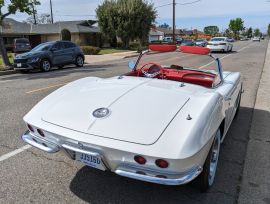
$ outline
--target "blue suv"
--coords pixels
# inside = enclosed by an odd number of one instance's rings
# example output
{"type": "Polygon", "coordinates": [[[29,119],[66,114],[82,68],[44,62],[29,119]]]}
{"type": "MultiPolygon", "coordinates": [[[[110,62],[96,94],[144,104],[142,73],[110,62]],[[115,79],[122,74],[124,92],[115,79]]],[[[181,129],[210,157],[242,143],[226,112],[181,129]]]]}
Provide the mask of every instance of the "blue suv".
{"type": "Polygon", "coordinates": [[[61,68],[65,66],[65,65],[74,64],[78,67],[83,67],[85,58],[83,53],[80,47],[69,41],[56,41],[52,42],[49,42],[41,44],[34,48],[30,51],[26,53],[17,55],[14,60],[14,69],[23,72],[27,72],[34,69],[40,69],[46,72],[50,70],[54,66],[61,68]]]}

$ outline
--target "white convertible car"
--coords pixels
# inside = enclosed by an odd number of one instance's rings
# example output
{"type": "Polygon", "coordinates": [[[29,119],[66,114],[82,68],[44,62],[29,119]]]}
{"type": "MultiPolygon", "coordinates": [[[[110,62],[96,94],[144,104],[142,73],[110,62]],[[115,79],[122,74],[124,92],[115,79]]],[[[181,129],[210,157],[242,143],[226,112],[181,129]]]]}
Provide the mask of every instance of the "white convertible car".
{"type": "Polygon", "coordinates": [[[198,177],[202,191],[206,191],[213,184],[218,162],[220,147],[239,107],[242,90],[242,85],[240,73],[223,72],[219,59],[209,54],[209,48],[182,46],[180,51],[173,45],[150,45],[149,50],[142,52],[137,61],[129,63],[130,72],[124,75],[105,79],[94,77],[88,77],[72,82],[49,95],[37,104],[24,118],[28,131],[21,137],[25,142],[39,149],[49,153],[53,153],[63,150],[72,159],[94,168],[111,171],[121,176],[148,182],[167,185],[180,185],[188,183],[198,177]],[[181,59],[187,61],[207,56],[215,60],[217,67],[216,71],[209,71],[198,69],[181,64],[181,59]],[[186,56],[192,54],[197,54],[191,58],[186,56]]]}

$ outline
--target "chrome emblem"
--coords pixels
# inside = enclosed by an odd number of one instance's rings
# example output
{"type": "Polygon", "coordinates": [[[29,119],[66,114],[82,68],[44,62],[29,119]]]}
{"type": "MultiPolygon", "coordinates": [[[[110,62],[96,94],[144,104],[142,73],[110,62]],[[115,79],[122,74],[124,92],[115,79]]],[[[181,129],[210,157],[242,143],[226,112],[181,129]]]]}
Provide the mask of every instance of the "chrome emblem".
{"type": "Polygon", "coordinates": [[[93,116],[97,118],[103,118],[109,115],[110,112],[108,108],[98,108],[100,109],[96,109],[93,113],[93,116]]]}
{"type": "Polygon", "coordinates": [[[84,146],[82,143],[78,142],[78,144],[81,150],[82,148],[83,150],[84,146]]]}

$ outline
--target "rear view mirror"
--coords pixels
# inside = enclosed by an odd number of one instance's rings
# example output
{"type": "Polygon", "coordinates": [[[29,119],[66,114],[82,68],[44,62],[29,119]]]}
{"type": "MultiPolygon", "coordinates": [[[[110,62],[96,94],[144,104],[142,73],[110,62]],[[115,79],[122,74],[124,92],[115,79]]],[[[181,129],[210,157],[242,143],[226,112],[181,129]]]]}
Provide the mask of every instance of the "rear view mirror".
{"type": "Polygon", "coordinates": [[[136,64],[135,61],[129,61],[128,64],[129,70],[131,71],[135,68],[136,64]]]}

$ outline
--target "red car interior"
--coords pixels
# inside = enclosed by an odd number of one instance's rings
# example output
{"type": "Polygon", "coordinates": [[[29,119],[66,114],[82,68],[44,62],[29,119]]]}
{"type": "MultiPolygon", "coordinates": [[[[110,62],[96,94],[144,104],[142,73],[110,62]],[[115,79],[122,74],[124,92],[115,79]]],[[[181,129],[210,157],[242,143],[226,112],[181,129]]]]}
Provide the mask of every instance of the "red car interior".
{"type": "MultiPolygon", "coordinates": [[[[208,88],[212,88],[215,83],[217,78],[217,74],[208,73],[200,71],[185,69],[183,67],[176,65],[171,65],[171,67],[163,67],[160,65],[153,62],[148,63],[143,65],[137,69],[127,74],[129,76],[146,77],[150,77],[169,80],[188,83],[193,84],[200,85],[208,88]]],[[[179,50],[183,53],[197,54],[202,55],[207,55],[211,52],[208,48],[193,46],[181,46],[179,50]]],[[[165,52],[171,52],[177,50],[177,46],[170,44],[151,44],[148,49],[152,51],[165,52]]]]}
{"type": "MultiPolygon", "coordinates": [[[[155,78],[163,79],[181,82],[189,83],[199,85],[210,88],[212,88],[216,78],[216,75],[211,73],[207,73],[198,71],[188,70],[184,69],[180,70],[169,68],[163,68],[161,73],[156,77],[155,78]]],[[[128,76],[133,76],[144,77],[144,75],[140,70],[133,71],[129,73],[128,72],[128,76]]]]}

